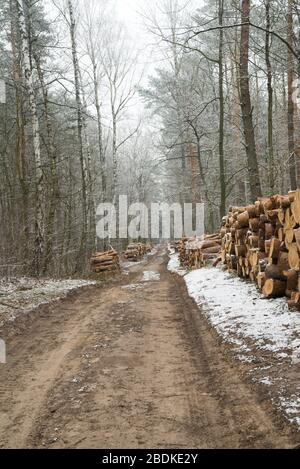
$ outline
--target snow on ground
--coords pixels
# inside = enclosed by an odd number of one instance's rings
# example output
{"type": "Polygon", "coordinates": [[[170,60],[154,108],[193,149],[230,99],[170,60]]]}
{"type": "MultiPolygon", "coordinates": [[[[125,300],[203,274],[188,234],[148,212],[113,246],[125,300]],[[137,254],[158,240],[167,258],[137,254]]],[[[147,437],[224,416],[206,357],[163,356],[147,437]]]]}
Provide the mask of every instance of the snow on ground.
{"type": "Polygon", "coordinates": [[[170,256],[169,254],[170,259],[168,263],[168,270],[171,272],[176,273],[179,275],[183,276],[188,272],[182,268],[181,268],[179,259],[179,255],[171,252],[170,256]]]}
{"type": "Polygon", "coordinates": [[[160,280],[160,274],[158,272],[152,271],[144,271],[142,281],[145,282],[152,281],[156,281],[160,280]]]}
{"type": "Polygon", "coordinates": [[[7,321],[14,321],[17,316],[21,313],[27,312],[41,305],[57,300],[66,296],[68,292],[86,286],[95,284],[96,282],[87,280],[73,279],[58,280],[46,279],[40,280],[25,277],[13,278],[8,280],[0,279],[0,327],[7,321]]]}
{"type": "Polygon", "coordinates": [[[249,366],[251,379],[267,387],[275,404],[282,409],[289,420],[300,427],[300,387],[299,382],[300,364],[300,312],[288,310],[286,298],[270,299],[263,298],[255,285],[226,272],[219,268],[208,267],[188,272],[180,267],[178,254],[171,253],[168,268],[171,272],[175,272],[184,277],[189,294],[199,306],[217,332],[231,347],[233,352],[239,360],[249,366]],[[260,366],[253,367],[257,362],[260,366]]]}
{"type": "Polygon", "coordinates": [[[121,288],[127,290],[135,290],[140,289],[144,287],[144,285],[140,283],[136,283],[138,284],[130,284],[122,286],[121,288]]]}
{"type": "Polygon", "coordinates": [[[282,354],[290,352],[290,356],[294,352],[300,355],[299,333],[300,329],[300,313],[289,311],[285,297],[269,300],[262,297],[255,286],[219,269],[213,268],[205,268],[190,272],[185,277],[189,294],[195,299],[196,303],[205,307],[205,311],[211,322],[221,335],[225,338],[233,336],[244,337],[254,340],[257,347],[263,349],[282,354]]]}

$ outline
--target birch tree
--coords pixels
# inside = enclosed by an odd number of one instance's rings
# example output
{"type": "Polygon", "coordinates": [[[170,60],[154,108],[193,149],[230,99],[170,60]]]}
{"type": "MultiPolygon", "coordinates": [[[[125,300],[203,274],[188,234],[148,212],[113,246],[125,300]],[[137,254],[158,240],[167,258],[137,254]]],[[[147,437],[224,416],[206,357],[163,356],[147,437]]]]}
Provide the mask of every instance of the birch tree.
{"type": "Polygon", "coordinates": [[[81,171],[82,187],[82,228],[78,260],[76,266],[76,271],[80,269],[80,264],[85,261],[87,242],[88,216],[88,185],[87,168],[86,155],[87,151],[86,144],[84,137],[84,127],[83,106],[81,94],[80,75],[76,38],[76,23],[72,1],[73,0],[68,0],[69,22],[69,29],[71,41],[72,57],[73,63],[74,79],[75,95],[76,99],[77,115],[78,148],[81,171]]]}

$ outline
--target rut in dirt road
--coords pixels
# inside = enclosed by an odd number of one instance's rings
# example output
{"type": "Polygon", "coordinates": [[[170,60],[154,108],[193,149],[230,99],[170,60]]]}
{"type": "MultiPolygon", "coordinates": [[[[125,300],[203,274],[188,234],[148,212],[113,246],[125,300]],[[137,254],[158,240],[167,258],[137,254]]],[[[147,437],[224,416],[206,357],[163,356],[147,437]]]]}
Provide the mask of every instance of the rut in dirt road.
{"type": "Polygon", "coordinates": [[[163,250],[150,259],[134,266],[128,276],[123,275],[109,284],[90,288],[48,308],[29,316],[17,332],[5,331],[8,348],[8,363],[0,368],[0,447],[101,448],[205,448],[290,447],[296,444],[292,431],[273,412],[269,403],[263,400],[244,382],[230,360],[222,352],[220,346],[202,314],[187,294],[183,280],[167,271],[163,250]]]}

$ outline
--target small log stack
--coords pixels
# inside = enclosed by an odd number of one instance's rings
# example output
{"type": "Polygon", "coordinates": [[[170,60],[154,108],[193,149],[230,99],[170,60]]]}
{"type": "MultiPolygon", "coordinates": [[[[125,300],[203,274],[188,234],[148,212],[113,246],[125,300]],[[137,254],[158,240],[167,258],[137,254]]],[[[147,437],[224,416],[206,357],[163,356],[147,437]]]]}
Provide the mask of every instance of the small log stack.
{"type": "Polygon", "coordinates": [[[180,261],[182,266],[189,269],[197,269],[205,266],[211,264],[215,264],[220,257],[221,245],[221,238],[219,233],[209,235],[204,235],[204,237],[198,238],[190,238],[184,237],[178,245],[178,249],[180,261]]]}
{"type": "Polygon", "coordinates": [[[138,243],[133,243],[129,244],[125,252],[124,253],[124,258],[130,261],[138,261],[139,258],[143,257],[143,255],[152,251],[152,247],[150,244],[138,243]]]}
{"type": "Polygon", "coordinates": [[[236,272],[240,277],[247,278],[256,283],[265,297],[270,298],[287,296],[289,307],[294,308],[300,308],[300,279],[299,275],[300,263],[300,190],[289,192],[288,196],[276,195],[270,197],[259,198],[254,204],[243,207],[230,207],[228,214],[223,218],[220,233],[222,240],[221,259],[229,272],[236,272]]]}
{"type": "Polygon", "coordinates": [[[108,251],[102,252],[98,252],[93,255],[90,260],[92,272],[97,273],[117,271],[120,269],[119,256],[116,251],[112,249],[108,251]]]}

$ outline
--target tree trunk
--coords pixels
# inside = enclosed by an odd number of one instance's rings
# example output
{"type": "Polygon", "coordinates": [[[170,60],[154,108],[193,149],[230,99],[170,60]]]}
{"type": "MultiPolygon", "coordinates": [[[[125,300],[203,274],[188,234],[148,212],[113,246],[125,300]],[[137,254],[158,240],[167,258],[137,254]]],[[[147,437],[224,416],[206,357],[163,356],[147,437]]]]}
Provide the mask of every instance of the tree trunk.
{"type": "Polygon", "coordinates": [[[70,32],[72,52],[74,75],[75,92],[77,111],[77,128],[78,132],[79,154],[81,170],[82,184],[82,228],[79,252],[75,269],[77,271],[81,270],[84,266],[86,259],[87,226],[88,215],[87,212],[87,173],[84,148],[84,138],[83,134],[84,130],[83,117],[83,109],[80,91],[80,76],[76,42],[76,25],[73,8],[72,1],[68,0],[68,5],[70,21],[70,32]]]}
{"type": "Polygon", "coordinates": [[[98,86],[99,85],[97,75],[97,67],[93,49],[92,51],[92,55],[93,77],[93,81],[95,98],[95,102],[97,117],[98,140],[98,144],[100,167],[101,182],[102,196],[102,201],[106,201],[106,179],[105,158],[105,154],[103,146],[102,118],[101,113],[101,109],[99,97],[98,86]]]}
{"type": "Polygon", "coordinates": [[[270,58],[270,32],[271,27],[270,14],[270,4],[271,0],[266,0],[265,6],[266,12],[266,27],[265,50],[265,57],[267,69],[267,80],[268,102],[268,134],[267,138],[268,146],[268,169],[269,183],[270,193],[273,194],[275,189],[274,170],[274,159],[273,136],[273,98],[272,75],[272,68],[270,58]]]}
{"type": "Polygon", "coordinates": [[[16,111],[16,125],[17,129],[16,152],[16,159],[17,173],[21,188],[22,198],[21,202],[22,232],[24,234],[22,243],[23,255],[26,263],[29,258],[29,227],[28,204],[29,192],[27,176],[26,146],[25,127],[25,115],[23,101],[23,95],[21,83],[22,77],[21,63],[20,58],[21,54],[20,49],[20,45],[17,30],[18,26],[17,21],[17,16],[16,5],[14,1],[10,0],[11,32],[11,40],[13,59],[13,77],[15,89],[16,111]]]}
{"type": "Polygon", "coordinates": [[[53,246],[55,221],[59,194],[59,184],[57,170],[57,162],[56,151],[54,145],[54,137],[51,119],[50,116],[48,102],[48,92],[44,80],[44,76],[39,57],[34,55],[37,70],[40,82],[43,99],[43,104],[46,123],[47,138],[45,142],[49,159],[50,169],[50,190],[49,195],[50,197],[47,218],[47,231],[45,239],[45,254],[43,262],[43,273],[47,273],[48,266],[51,259],[53,246]]]}
{"type": "Polygon", "coordinates": [[[32,124],[33,136],[33,148],[35,167],[35,177],[37,197],[36,202],[35,227],[35,242],[34,271],[38,276],[42,265],[42,261],[44,253],[44,211],[43,188],[43,174],[41,158],[40,143],[40,137],[39,120],[37,110],[32,71],[31,60],[29,50],[29,42],[24,13],[24,9],[22,0],[16,0],[21,41],[23,65],[26,88],[28,93],[29,104],[32,124]]]}
{"type": "Polygon", "coordinates": [[[241,22],[243,25],[241,29],[240,66],[240,84],[241,106],[244,131],[249,178],[251,198],[253,201],[262,195],[261,190],[260,180],[257,157],[253,124],[251,100],[249,86],[249,72],[248,68],[249,54],[249,30],[250,8],[250,0],[242,0],[242,15],[241,22]]]}
{"type": "MultiPolygon", "coordinates": [[[[294,107],[293,96],[294,66],[294,57],[292,52],[288,47],[288,140],[289,162],[290,182],[290,186],[291,190],[295,190],[297,188],[296,169],[295,152],[294,129],[294,107]]],[[[288,42],[291,47],[293,46],[293,0],[288,0],[288,13],[287,18],[288,38],[288,42]]]]}
{"type": "Polygon", "coordinates": [[[223,0],[219,0],[219,24],[220,28],[219,35],[219,160],[220,182],[220,206],[219,210],[221,219],[225,215],[226,205],[226,189],[225,174],[224,151],[224,101],[223,78],[223,31],[222,27],[223,23],[223,6],[224,8],[223,0]]]}

